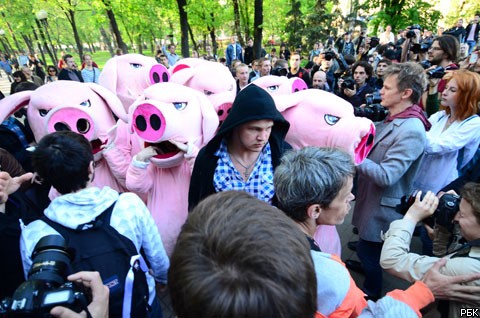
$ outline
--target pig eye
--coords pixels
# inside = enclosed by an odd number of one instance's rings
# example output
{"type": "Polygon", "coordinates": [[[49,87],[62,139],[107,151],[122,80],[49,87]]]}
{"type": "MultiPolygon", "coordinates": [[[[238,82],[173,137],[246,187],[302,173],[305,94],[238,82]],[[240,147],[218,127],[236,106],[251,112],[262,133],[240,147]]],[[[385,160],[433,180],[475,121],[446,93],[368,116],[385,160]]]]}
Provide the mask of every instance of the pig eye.
{"type": "Polygon", "coordinates": [[[325,120],[327,124],[332,126],[336,124],[339,120],[341,118],[333,115],[326,114],[324,117],[325,120]]]}
{"type": "Polygon", "coordinates": [[[267,89],[268,91],[273,92],[277,91],[279,89],[279,85],[271,85],[273,86],[268,86],[267,89]]]}
{"type": "Polygon", "coordinates": [[[188,103],[186,102],[174,102],[173,104],[175,108],[175,109],[180,111],[185,109],[187,107],[188,103]]]}
{"type": "Polygon", "coordinates": [[[89,107],[91,106],[91,103],[89,99],[86,100],[80,103],[80,106],[89,107]]]}
{"type": "Polygon", "coordinates": [[[41,117],[44,117],[48,114],[49,110],[43,109],[39,109],[39,113],[41,117]]]}
{"type": "Polygon", "coordinates": [[[134,63],[130,63],[130,66],[135,69],[138,69],[143,67],[142,64],[134,63]]]}
{"type": "Polygon", "coordinates": [[[204,90],[204,94],[207,96],[213,95],[214,93],[210,91],[206,90],[204,90]]]}

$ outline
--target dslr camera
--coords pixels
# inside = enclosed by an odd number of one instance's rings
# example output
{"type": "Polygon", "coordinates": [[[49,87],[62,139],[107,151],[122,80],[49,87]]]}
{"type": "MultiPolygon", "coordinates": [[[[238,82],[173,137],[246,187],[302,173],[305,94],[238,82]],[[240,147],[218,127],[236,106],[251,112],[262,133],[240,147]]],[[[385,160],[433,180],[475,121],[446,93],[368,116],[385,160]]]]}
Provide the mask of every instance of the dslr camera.
{"type": "Polygon", "coordinates": [[[5,317],[51,317],[49,313],[52,308],[56,306],[64,306],[76,312],[79,312],[87,307],[88,300],[84,293],[73,284],[65,279],[72,258],[69,250],[67,249],[65,241],[60,235],[48,235],[40,240],[36,245],[32,255],[32,266],[28,274],[28,279],[17,288],[11,298],[6,298],[0,302],[0,316],[5,317]]]}
{"type": "Polygon", "coordinates": [[[362,108],[363,107],[354,107],[354,115],[358,117],[365,117],[373,121],[380,121],[386,118],[388,114],[388,110],[380,104],[382,99],[379,92],[374,92],[374,93],[366,95],[366,106],[362,108]]]}
{"type": "MultiPolygon", "coordinates": [[[[439,200],[438,206],[433,215],[423,220],[424,223],[432,227],[436,224],[440,225],[446,228],[451,232],[453,229],[453,220],[455,216],[459,209],[461,198],[460,196],[454,194],[446,193],[439,200]]],[[[408,210],[413,204],[415,200],[418,190],[414,190],[410,195],[403,196],[401,199],[401,203],[396,207],[396,211],[404,216],[408,210]]],[[[425,191],[421,196],[422,201],[426,192],[425,191]]]]}
{"type": "Polygon", "coordinates": [[[329,61],[336,58],[336,56],[334,52],[330,49],[328,49],[323,52],[323,53],[325,57],[326,60],[329,61]]]}
{"type": "Polygon", "coordinates": [[[426,73],[429,78],[433,78],[440,79],[445,75],[445,68],[441,66],[437,66],[437,67],[426,72],[426,73]]]}
{"type": "Polygon", "coordinates": [[[282,76],[287,76],[289,71],[286,68],[282,67],[277,67],[272,70],[271,75],[282,76]]]}
{"type": "Polygon", "coordinates": [[[416,37],[416,32],[413,30],[421,30],[421,26],[417,24],[415,24],[413,25],[408,27],[408,30],[406,34],[406,37],[410,39],[416,37]]]}
{"type": "Polygon", "coordinates": [[[346,78],[344,78],[342,83],[341,84],[341,89],[348,89],[346,88],[353,90],[355,89],[355,82],[352,78],[348,77],[346,78]]]}

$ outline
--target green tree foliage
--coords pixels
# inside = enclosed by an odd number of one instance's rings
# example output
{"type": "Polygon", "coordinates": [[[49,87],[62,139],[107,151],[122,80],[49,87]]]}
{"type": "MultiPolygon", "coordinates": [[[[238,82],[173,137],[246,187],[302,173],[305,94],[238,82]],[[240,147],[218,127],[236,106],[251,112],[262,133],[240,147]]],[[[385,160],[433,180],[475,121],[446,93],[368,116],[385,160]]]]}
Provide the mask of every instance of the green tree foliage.
{"type": "Polygon", "coordinates": [[[427,29],[435,29],[441,16],[440,12],[432,8],[431,4],[421,0],[371,0],[363,3],[360,7],[362,9],[373,13],[373,18],[370,22],[376,34],[379,27],[383,27],[387,25],[391,25],[393,30],[401,29],[414,24],[418,24],[427,29]]]}
{"type": "MultiPolygon", "coordinates": [[[[306,41],[308,46],[312,47],[315,42],[320,41],[324,42],[328,38],[330,34],[333,30],[332,26],[336,23],[341,14],[336,6],[338,4],[338,0],[331,1],[323,0],[317,0],[315,4],[311,13],[307,14],[306,19],[306,25],[305,29],[306,41]]],[[[337,36],[334,33],[333,36],[337,36]]],[[[343,22],[343,18],[341,21],[343,22]]]]}
{"type": "Polygon", "coordinates": [[[287,23],[285,29],[288,36],[288,42],[290,46],[297,46],[302,44],[302,37],[304,30],[305,26],[302,14],[301,7],[301,1],[292,0],[291,6],[291,10],[287,12],[287,23]]]}

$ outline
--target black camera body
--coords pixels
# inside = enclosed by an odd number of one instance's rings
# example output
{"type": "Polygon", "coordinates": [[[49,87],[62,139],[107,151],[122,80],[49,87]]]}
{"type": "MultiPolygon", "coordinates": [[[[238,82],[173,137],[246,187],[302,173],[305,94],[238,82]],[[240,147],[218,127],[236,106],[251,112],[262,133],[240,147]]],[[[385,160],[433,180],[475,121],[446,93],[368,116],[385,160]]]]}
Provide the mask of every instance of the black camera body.
{"type": "Polygon", "coordinates": [[[429,49],[431,45],[431,42],[427,43],[416,43],[412,45],[411,50],[414,54],[422,53],[426,53],[429,49]]]}
{"type": "Polygon", "coordinates": [[[288,70],[286,68],[282,67],[277,67],[272,70],[271,75],[282,76],[287,76],[288,74],[288,70]]]}
{"type": "Polygon", "coordinates": [[[388,110],[380,104],[382,99],[379,92],[373,92],[375,93],[365,95],[366,101],[366,106],[362,108],[363,107],[354,107],[354,115],[358,117],[365,117],[373,121],[381,121],[385,119],[388,115],[388,110]]]}
{"type": "Polygon", "coordinates": [[[348,89],[346,88],[353,90],[355,89],[355,81],[351,78],[345,78],[341,84],[341,89],[348,89]]]}
{"type": "MultiPolygon", "coordinates": [[[[461,198],[460,196],[454,194],[446,193],[439,200],[438,206],[433,215],[423,220],[424,223],[432,227],[436,224],[440,225],[446,228],[450,231],[454,230],[453,229],[453,220],[455,216],[459,209],[461,198]]],[[[415,190],[411,195],[405,196],[401,198],[401,203],[396,207],[396,211],[404,216],[408,210],[413,204],[415,201],[417,190],[415,190]]],[[[422,201],[426,192],[421,195],[422,201]]]]}
{"type": "Polygon", "coordinates": [[[381,40],[377,37],[371,37],[370,40],[370,47],[373,48],[377,47],[379,45],[380,41],[381,40]]]}
{"type": "Polygon", "coordinates": [[[323,52],[325,59],[329,61],[336,58],[336,54],[330,49],[328,49],[323,52]]]}
{"type": "Polygon", "coordinates": [[[445,75],[445,68],[444,68],[441,66],[437,66],[437,67],[433,69],[426,72],[426,73],[429,78],[433,78],[440,79],[445,75]]]}
{"type": "Polygon", "coordinates": [[[36,244],[32,257],[32,266],[28,274],[28,279],[17,288],[11,298],[6,298],[0,302],[0,314],[9,317],[50,317],[49,313],[52,308],[56,306],[64,306],[74,311],[79,312],[88,305],[88,300],[84,293],[77,286],[70,282],[66,282],[66,275],[71,259],[71,253],[66,246],[65,241],[60,235],[49,235],[44,237],[36,244]]]}
{"type": "Polygon", "coordinates": [[[409,31],[407,31],[406,36],[407,38],[411,39],[416,37],[416,32],[413,30],[421,30],[421,26],[417,24],[416,24],[409,27],[408,28],[409,31]]]}

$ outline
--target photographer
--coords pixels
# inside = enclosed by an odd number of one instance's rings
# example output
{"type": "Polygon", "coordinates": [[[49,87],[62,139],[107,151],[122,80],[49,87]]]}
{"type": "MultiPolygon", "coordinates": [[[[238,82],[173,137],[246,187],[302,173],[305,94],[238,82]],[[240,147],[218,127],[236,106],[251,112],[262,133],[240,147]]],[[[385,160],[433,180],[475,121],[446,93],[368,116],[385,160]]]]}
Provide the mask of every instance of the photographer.
{"type": "MultiPolygon", "coordinates": [[[[435,194],[429,191],[421,201],[421,192],[417,193],[415,202],[407,212],[403,219],[392,222],[390,228],[386,234],[381,256],[381,266],[390,273],[396,276],[412,282],[422,277],[440,258],[424,256],[409,252],[409,246],[416,224],[422,220],[432,215],[436,211],[439,201],[435,194]]],[[[440,271],[444,274],[450,276],[476,273],[480,271],[480,248],[479,244],[480,234],[480,184],[467,183],[461,192],[462,198],[459,206],[459,210],[454,217],[454,221],[458,222],[462,236],[468,243],[447,256],[446,266],[440,271]]],[[[467,298],[458,299],[451,298],[449,304],[449,310],[442,310],[442,317],[460,317],[462,309],[475,307],[469,304],[467,298]]],[[[465,285],[480,286],[480,279],[465,285]]],[[[478,307],[478,301],[474,306],[478,307]]],[[[473,297],[470,301],[474,301],[473,297]]]]}
{"type": "Polygon", "coordinates": [[[366,104],[366,95],[374,92],[374,90],[368,83],[368,81],[372,75],[373,71],[372,66],[367,62],[361,61],[355,63],[352,68],[353,76],[353,81],[350,79],[339,79],[338,83],[339,85],[339,92],[338,96],[351,103],[355,107],[359,107],[363,104],[366,104]]]}
{"type": "Polygon", "coordinates": [[[459,43],[457,39],[450,35],[443,35],[434,40],[427,53],[427,59],[430,63],[432,67],[426,70],[429,80],[428,91],[423,94],[422,103],[423,104],[428,116],[429,116],[435,113],[439,110],[439,97],[445,88],[446,82],[442,78],[446,70],[454,70],[458,69],[456,62],[459,49],[459,43]]]}

